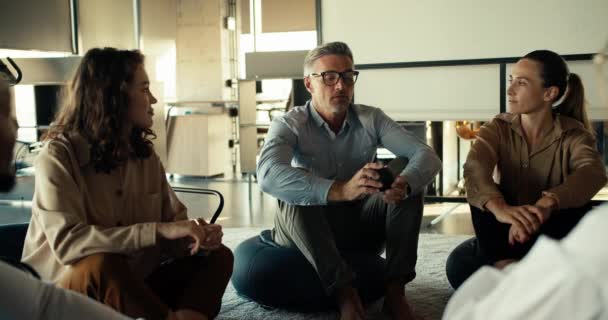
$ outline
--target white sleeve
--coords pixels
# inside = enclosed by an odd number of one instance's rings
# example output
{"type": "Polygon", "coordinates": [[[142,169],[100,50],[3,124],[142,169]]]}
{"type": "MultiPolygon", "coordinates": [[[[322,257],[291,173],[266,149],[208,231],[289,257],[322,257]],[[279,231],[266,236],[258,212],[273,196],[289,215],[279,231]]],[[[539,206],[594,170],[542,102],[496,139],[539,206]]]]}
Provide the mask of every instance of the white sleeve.
{"type": "Polygon", "coordinates": [[[43,282],[18,269],[0,261],[0,315],[0,319],[60,319],[64,320],[81,319],[100,320],[104,319],[115,320],[125,320],[132,319],[106,306],[78,293],[56,287],[52,284],[43,282]]]}
{"type": "Polygon", "coordinates": [[[443,320],[465,320],[486,319],[485,315],[474,315],[477,311],[476,305],[490,292],[496,287],[505,276],[503,272],[495,268],[484,266],[465,281],[451,298],[445,310],[443,320]]]}
{"type": "Polygon", "coordinates": [[[560,246],[559,242],[542,236],[526,257],[506,272],[483,268],[466,281],[451,299],[444,314],[443,320],[462,319],[496,319],[596,319],[602,311],[602,296],[597,280],[587,276],[573,260],[575,256],[560,246]]]}

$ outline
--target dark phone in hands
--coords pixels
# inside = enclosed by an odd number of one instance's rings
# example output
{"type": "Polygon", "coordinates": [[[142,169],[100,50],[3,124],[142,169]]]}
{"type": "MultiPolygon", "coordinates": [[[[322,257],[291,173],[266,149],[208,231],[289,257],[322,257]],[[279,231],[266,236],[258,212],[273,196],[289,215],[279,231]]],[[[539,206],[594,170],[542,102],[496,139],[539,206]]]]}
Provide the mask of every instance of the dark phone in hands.
{"type": "Polygon", "coordinates": [[[409,162],[407,158],[398,157],[389,162],[386,166],[376,171],[380,174],[380,178],[378,179],[383,185],[379,190],[382,192],[386,190],[390,189],[395,179],[405,168],[409,162]]]}
{"type": "Polygon", "coordinates": [[[389,169],[388,167],[386,167],[376,170],[380,175],[380,178],[377,180],[382,183],[382,187],[379,190],[382,192],[386,190],[390,189],[395,179],[394,175],[393,174],[389,169]]]}

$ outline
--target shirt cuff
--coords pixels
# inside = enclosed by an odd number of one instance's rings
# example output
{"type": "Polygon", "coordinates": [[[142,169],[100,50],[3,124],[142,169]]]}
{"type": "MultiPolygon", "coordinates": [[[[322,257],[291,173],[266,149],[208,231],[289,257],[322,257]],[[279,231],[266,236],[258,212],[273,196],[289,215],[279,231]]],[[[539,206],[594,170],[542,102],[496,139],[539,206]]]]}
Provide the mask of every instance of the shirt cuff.
{"type": "Polygon", "coordinates": [[[406,188],[405,192],[404,199],[406,199],[410,196],[412,195],[412,190],[410,185],[406,180],[406,188]]]}
{"type": "Polygon", "coordinates": [[[411,195],[422,193],[425,186],[424,181],[421,176],[417,171],[413,170],[407,170],[407,169],[400,175],[405,178],[408,185],[410,189],[410,194],[409,192],[408,196],[413,196],[411,195]]]}
{"type": "Polygon", "coordinates": [[[328,203],[328,199],[329,191],[335,180],[333,180],[321,178],[313,185],[316,195],[315,194],[316,199],[315,203],[316,202],[320,203],[321,205],[325,205],[328,203]]]}
{"type": "Polygon", "coordinates": [[[482,210],[483,211],[489,212],[490,211],[486,208],[486,204],[491,200],[500,198],[504,198],[502,194],[498,193],[487,193],[489,194],[485,194],[479,195],[473,198],[474,197],[468,197],[467,199],[470,204],[482,210]]]}
{"type": "Polygon", "coordinates": [[[142,223],[138,225],[139,229],[139,241],[137,249],[139,249],[156,245],[156,236],[157,232],[156,229],[157,223],[142,223]]]}
{"type": "Polygon", "coordinates": [[[559,210],[560,206],[560,203],[559,196],[555,193],[547,191],[543,191],[542,194],[543,197],[549,197],[553,198],[556,202],[556,208],[552,208],[552,209],[559,210]]]}

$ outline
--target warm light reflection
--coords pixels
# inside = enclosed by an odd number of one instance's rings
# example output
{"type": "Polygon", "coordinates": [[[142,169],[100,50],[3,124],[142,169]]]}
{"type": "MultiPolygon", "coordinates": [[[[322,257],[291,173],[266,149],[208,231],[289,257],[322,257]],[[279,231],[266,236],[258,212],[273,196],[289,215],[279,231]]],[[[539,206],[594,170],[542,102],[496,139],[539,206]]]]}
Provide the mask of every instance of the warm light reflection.
{"type": "Polygon", "coordinates": [[[461,138],[466,140],[470,140],[475,139],[478,133],[480,128],[480,124],[479,122],[471,121],[457,121],[456,124],[456,129],[457,135],[461,138]]]}
{"type": "Polygon", "coordinates": [[[164,87],[164,95],[165,101],[169,101],[176,100],[177,95],[176,86],[176,54],[175,45],[169,49],[171,50],[167,50],[161,55],[156,57],[155,72],[155,80],[163,83],[164,87]]]}

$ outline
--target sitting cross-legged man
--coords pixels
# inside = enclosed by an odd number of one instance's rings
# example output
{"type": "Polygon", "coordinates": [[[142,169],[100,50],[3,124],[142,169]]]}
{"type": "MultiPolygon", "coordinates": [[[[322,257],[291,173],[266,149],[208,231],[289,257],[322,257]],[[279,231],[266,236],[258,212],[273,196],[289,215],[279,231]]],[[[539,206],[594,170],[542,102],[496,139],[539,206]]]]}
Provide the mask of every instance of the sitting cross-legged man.
{"type": "Polygon", "coordinates": [[[336,299],[342,319],[363,319],[365,314],[359,295],[352,284],[355,274],[340,254],[345,251],[364,250],[386,246],[387,263],[385,285],[385,308],[395,319],[409,319],[413,316],[404,294],[404,286],[415,277],[418,240],[423,208],[423,195],[426,185],[430,183],[440,169],[441,162],[433,150],[386,115],[381,109],[353,103],[354,86],[359,72],[355,70],[352,53],[346,43],[334,42],[319,46],[308,53],[304,63],[304,83],[313,98],[305,104],[295,108],[272,123],[259,159],[257,174],[262,190],[278,199],[279,206],[272,235],[275,242],[282,247],[297,248],[314,268],[327,294],[336,299]],[[384,165],[373,162],[380,144],[401,159],[408,158],[408,164],[400,171],[392,184],[383,187],[379,171],[384,165]]]}

